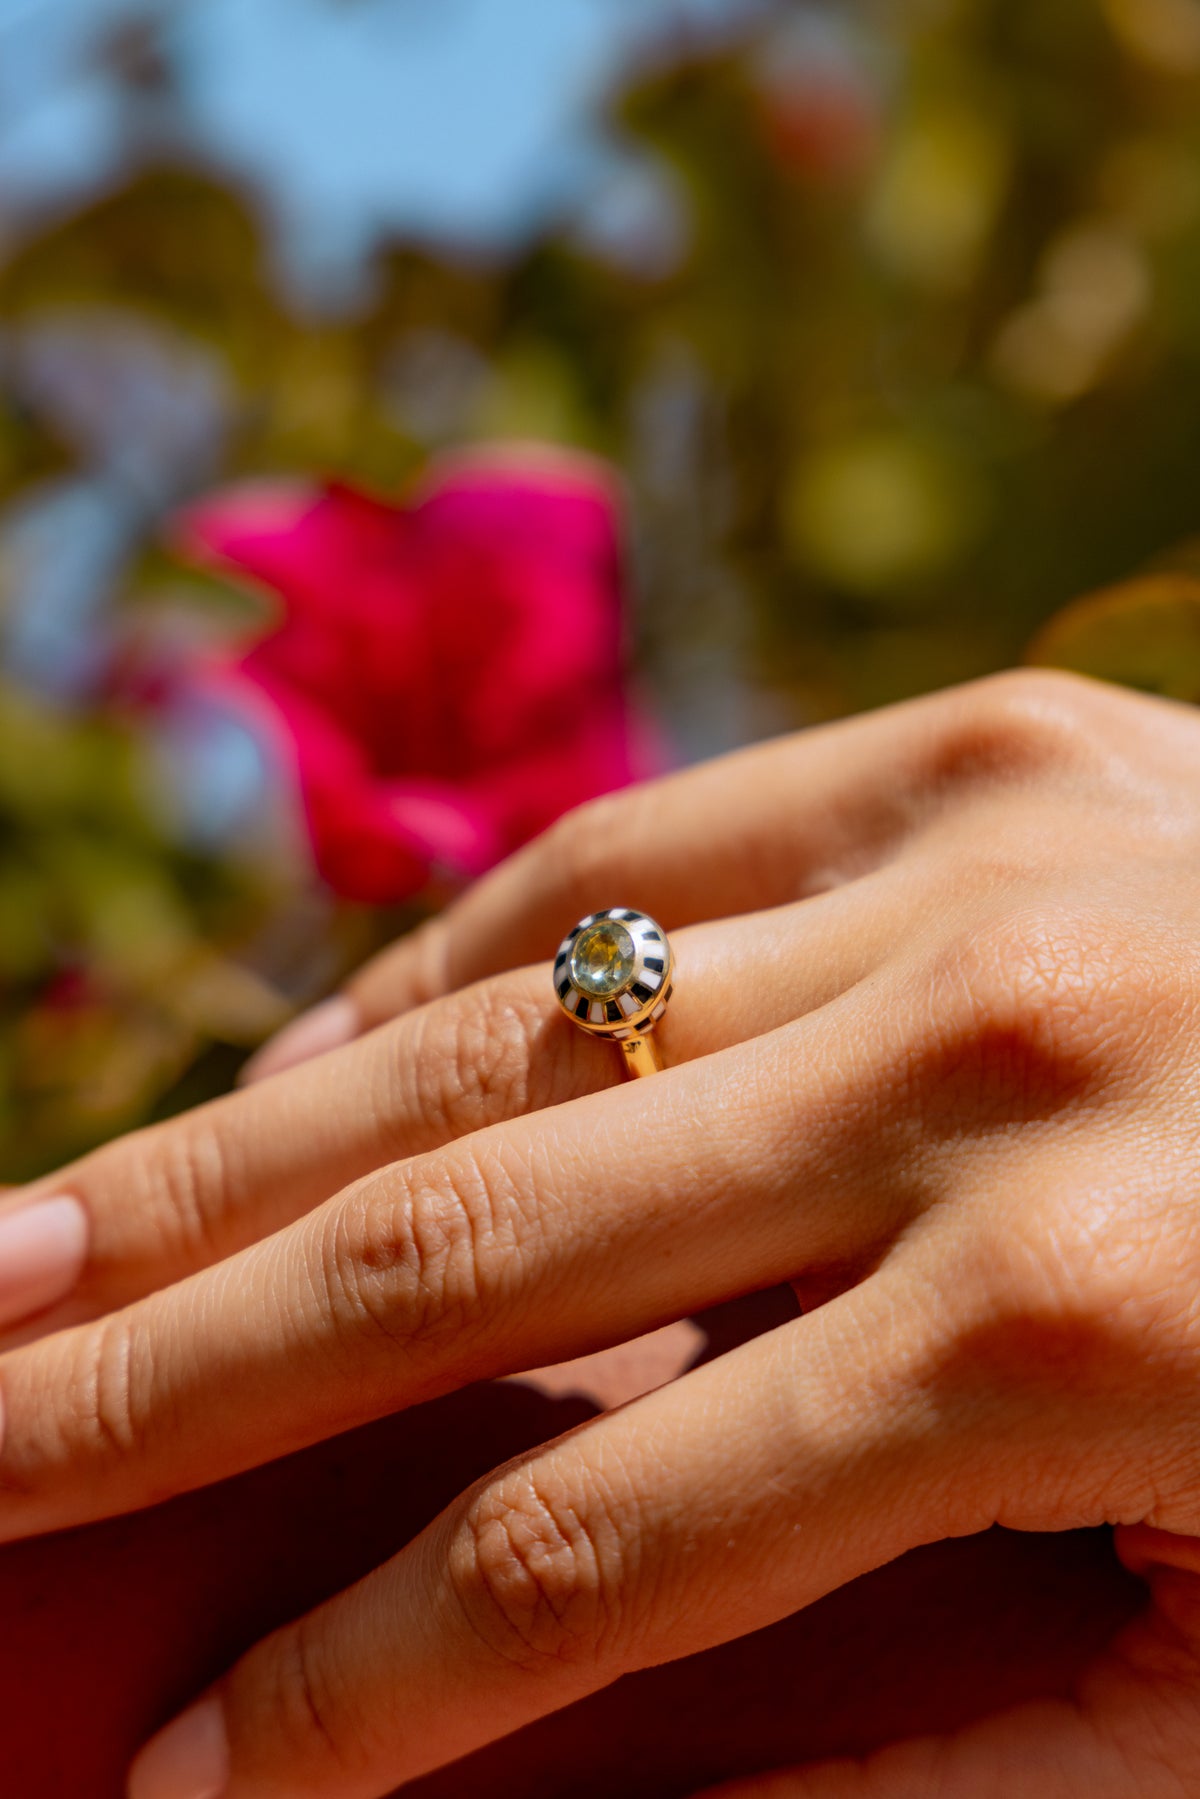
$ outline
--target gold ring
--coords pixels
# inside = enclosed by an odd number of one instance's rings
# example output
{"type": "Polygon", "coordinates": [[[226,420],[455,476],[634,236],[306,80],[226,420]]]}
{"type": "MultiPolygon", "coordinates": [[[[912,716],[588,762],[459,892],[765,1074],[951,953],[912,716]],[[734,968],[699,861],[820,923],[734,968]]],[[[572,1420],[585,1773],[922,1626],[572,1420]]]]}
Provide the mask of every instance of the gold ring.
{"type": "Polygon", "coordinates": [[[591,914],[580,921],[564,939],[554,963],[554,984],[559,1005],[578,1027],[593,1035],[615,1041],[620,1046],[628,1073],[639,1077],[661,1071],[663,1061],[651,1034],[664,1014],[672,992],[673,956],[667,937],[654,920],[641,912],[619,907],[591,914]]]}

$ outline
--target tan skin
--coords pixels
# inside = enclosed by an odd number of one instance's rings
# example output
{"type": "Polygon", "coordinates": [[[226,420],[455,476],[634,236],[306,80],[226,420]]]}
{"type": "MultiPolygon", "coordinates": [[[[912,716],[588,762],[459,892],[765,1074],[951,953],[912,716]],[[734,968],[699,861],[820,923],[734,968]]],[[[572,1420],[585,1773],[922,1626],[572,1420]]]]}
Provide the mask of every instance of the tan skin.
{"type": "MultiPolygon", "coordinates": [[[[0,1756],[4,1792],[25,1799],[121,1799],[129,1758],[151,1730],[263,1634],[377,1566],[488,1466],[576,1422],[594,1409],[580,1396],[547,1402],[523,1383],[487,1383],[150,1510],[0,1550],[0,1756]]],[[[620,1682],[407,1787],[410,1799],[475,1799],[484,1792],[510,1799],[670,1799],[716,1780],[790,1760],[871,1747],[914,1725],[945,1729],[1008,1699],[1064,1694],[1086,1660],[1122,1626],[1141,1600],[1141,1588],[1120,1570],[1104,1532],[1045,1537],[996,1532],[916,1552],[765,1631],[620,1682]]],[[[755,1317],[714,1320],[721,1344],[782,1315],[776,1296],[755,1317]]]]}
{"type": "MultiPolygon", "coordinates": [[[[1056,676],[1011,676],[759,749],[589,809],[520,856],[357,987],[364,1017],[401,1014],[350,1045],[97,1155],[21,1197],[72,1192],[91,1220],[87,1261],[74,1292],[1,1362],[0,1533],[10,1538],[129,1510],[476,1381],[588,1351],[755,1289],[793,1282],[806,1311],[653,1392],[521,1454],[470,1486],[376,1573],[245,1653],[204,1702],[205,1742],[227,1742],[227,1799],[370,1799],[634,1672],[766,1628],[911,1549],[1003,1526],[1045,1534],[1115,1523],[1122,1556],[1148,1579],[1148,1607],[1050,1699],[932,1720],[914,1706],[892,1721],[895,1742],[804,1742],[799,1767],[735,1790],[816,1799],[1179,1798],[1200,1752],[1200,1384],[1196,1103],[1200,1077],[1200,721],[1192,712],[1056,676]],[[670,928],[679,966],[660,1077],[620,1086],[613,1055],[554,1016],[543,959],[579,914],[609,903],[638,904],[670,928]]],[[[161,1745],[142,1764],[133,1791],[149,1797],[161,1745]]]]}

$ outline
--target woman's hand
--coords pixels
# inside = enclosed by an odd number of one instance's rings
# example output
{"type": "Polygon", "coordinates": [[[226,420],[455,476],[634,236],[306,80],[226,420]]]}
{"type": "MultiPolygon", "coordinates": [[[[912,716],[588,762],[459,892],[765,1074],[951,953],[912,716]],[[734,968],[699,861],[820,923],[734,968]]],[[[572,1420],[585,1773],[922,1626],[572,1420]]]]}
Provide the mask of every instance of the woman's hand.
{"type": "MultiPolygon", "coordinates": [[[[164,1717],[269,1629],[337,1591],[393,1553],[459,1489],[493,1463],[588,1415],[586,1399],[551,1402],[523,1381],[481,1384],[160,1507],[0,1549],[0,1762],[6,1799],[119,1799],[132,1753],[164,1717]]],[[[766,1630],[624,1679],[405,1788],[411,1799],[477,1799],[482,1792],[524,1799],[669,1799],[739,1772],[885,1743],[899,1728],[946,1728],[1004,1701],[1065,1693],[1084,1662],[1128,1617],[1141,1591],[1118,1567],[1102,1532],[1036,1536],[999,1531],[918,1551],[766,1630]]]]}
{"type": "Polygon", "coordinates": [[[549,952],[575,915],[615,901],[649,909],[673,932],[678,968],[662,1076],[616,1088],[615,1056],[556,1017],[544,968],[503,975],[438,999],[350,1046],[89,1159],[16,1203],[66,1193],[88,1227],[59,1271],[75,1290],[45,1322],[99,1315],[3,1359],[0,1531],[11,1537],[161,1498],[451,1387],[619,1340],[737,1293],[791,1279],[814,1311],[503,1467],[467,1493],[377,1574],[255,1648],[148,1752],[133,1783],[137,1799],[370,1796],[637,1668],[764,1626],[911,1546],[1004,1523],[1036,1531],[1116,1521],[1155,1601],[1071,1697],[846,1767],[801,1772],[788,1790],[810,1795],[1177,1797],[1200,1751],[1200,1602],[1187,1548],[1163,1533],[1200,1534],[1200,1236],[1193,1115],[1200,1064],[1200,721],[1188,711],[1055,677],[1008,677],[749,753],[587,811],[516,860],[426,939],[419,986],[549,952]],[[180,1284],[114,1312],[111,1307],[172,1279],[180,1284]]]}

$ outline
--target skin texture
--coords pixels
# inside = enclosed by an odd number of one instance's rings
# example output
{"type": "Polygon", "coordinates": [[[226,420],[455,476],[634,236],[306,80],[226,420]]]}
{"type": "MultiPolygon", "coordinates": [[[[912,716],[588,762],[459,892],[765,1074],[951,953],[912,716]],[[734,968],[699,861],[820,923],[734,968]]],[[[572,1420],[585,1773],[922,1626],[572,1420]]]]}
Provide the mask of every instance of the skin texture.
{"type": "MultiPolygon", "coordinates": [[[[596,1408],[582,1392],[553,1399],[522,1383],[488,1383],[147,1511],[0,1550],[0,1721],[5,1789],[26,1799],[121,1799],[128,1760],[150,1731],[262,1634],[376,1567],[490,1465],[590,1416],[596,1408]]],[[[1075,1673],[1142,1603],[1142,1589],[1118,1565],[1106,1532],[1043,1537],[996,1532],[917,1552],[763,1632],[626,1679],[406,1788],[406,1799],[475,1799],[483,1791],[514,1799],[672,1799],[706,1783],[803,1756],[869,1748],[916,1721],[931,1728],[977,1716],[998,1700],[1066,1692],[1075,1673]]],[[[714,1317],[712,1337],[729,1343],[781,1313],[776,1300],[759,1319],[714,1317]]]]}
{"type": "Polygon", "coordinates": [[[754,1290],[791,1282],[806,1312],[713,1358],[675,1382],[517,1454],[463,1492],[377,1573],[250,1649],[211,1692],[229,1748],[228,1799],[370,1799],[641,1670],[768,1628],[912,1549],[993,1530],[1054,1533],[1118,1526],[1117,1549],[1148,1583],[1148,1607],[1039,1702],[996,1686],[987,1716],[892,1719],[895,1742],[805,1743],[798,1767],[753,1790],[823,1799],[1179,1798],[1200,1760],[1200,1374],[1195,1100],[1200,1077],[1200,723],[1191,712],[1057,676],[1007,677],[761,749],[587,809],[524,853],[355,988],[360,1015],[401,1014],[360,1040],[90,1159],[10,1203],[70,1192],[90,1220],[83,1278],[1,1361],[0,1534],[12,1538],[142,1506],[476,1381],[593,1350],[754,1290]],[[496,972],[550,953],[574,917],[614,900],[647,909],[673,934],[678,994],[662,1033],[668,1071],[622,1087],[613,1055],[554,1016],[545,967],[496,972]]]}

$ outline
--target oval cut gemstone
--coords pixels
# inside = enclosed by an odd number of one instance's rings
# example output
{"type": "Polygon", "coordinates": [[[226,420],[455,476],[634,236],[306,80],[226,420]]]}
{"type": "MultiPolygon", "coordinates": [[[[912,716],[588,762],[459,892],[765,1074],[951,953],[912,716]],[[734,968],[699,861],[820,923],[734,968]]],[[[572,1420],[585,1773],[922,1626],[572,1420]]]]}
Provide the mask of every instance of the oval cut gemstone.
{"type": "Polygon", "coordinates": [[[571,959],[571,978],[581,992],[599,999],[608,999],[616,996],[630,980],[634,972],[636,959],[634,942],[628,930],[614,920],[601,920],[584,930],[575,943],[571,959]]]}

